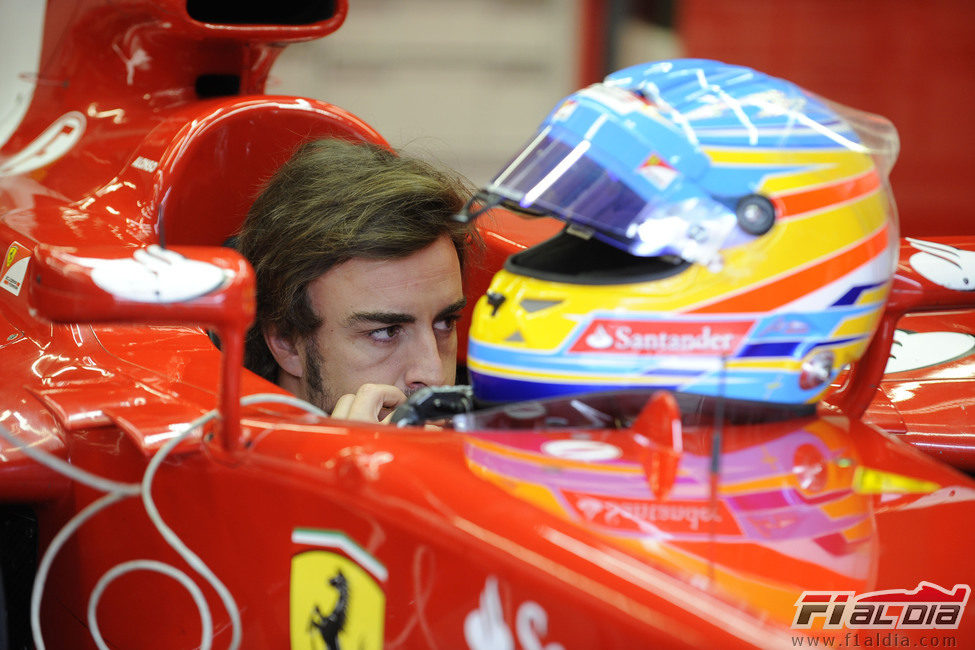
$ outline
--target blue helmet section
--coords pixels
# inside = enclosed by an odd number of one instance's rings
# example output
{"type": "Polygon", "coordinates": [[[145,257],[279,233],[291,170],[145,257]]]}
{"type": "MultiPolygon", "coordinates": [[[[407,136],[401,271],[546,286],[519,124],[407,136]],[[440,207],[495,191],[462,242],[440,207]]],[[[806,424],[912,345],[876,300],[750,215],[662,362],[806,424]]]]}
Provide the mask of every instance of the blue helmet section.
{"type": "Polygon", "coordinates": [[[698,252],[698,247],[641,232],[640,225],[651,221],[655,231],[667,227],[668,218],[679,212],[681,228],[696,228],[713,258],[713,251],[742,243],[749,236],[734,226],[737,201],[754,193],[767,175],[791,171],[790,166],[714,166],[704,149],[727,147],[814,149],[858,146],[858,135],[828,105],[793,84],[746,68],[707,60],[676,60],[633,66],[609,75],[605,81],[569,95],[546,117],[534,141],[486,188],[525,209],[541,210],[588,229],[606,242],[640,256],[671,254],[707,264],[707,255],[698,252]]]}

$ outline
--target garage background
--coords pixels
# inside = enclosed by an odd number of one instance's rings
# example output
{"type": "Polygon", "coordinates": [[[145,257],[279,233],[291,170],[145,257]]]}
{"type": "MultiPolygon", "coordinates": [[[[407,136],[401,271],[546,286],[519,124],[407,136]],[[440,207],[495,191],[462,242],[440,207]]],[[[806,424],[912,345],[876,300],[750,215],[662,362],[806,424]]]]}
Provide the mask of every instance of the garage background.
{"type": "Polygon", "coordinates": [[[961,234],[974,231],[975,203],[970,189],[975,147],[975,5],[967,0],[414,0],[351,0],[347,21],[336,33],[321,40],[288,47],[273,69],[267,92],[310,96],[334,103],[358,115],[379,130],[393,146],[455,168],[476,183],[485,183],[529,139],[539,121],[565,94],[625,65],[678,56],[705,57],[745,65],[788,79],[833,100],[889,117],[901,133],[901,155],[891,177],[905,235],[961,234]]]}

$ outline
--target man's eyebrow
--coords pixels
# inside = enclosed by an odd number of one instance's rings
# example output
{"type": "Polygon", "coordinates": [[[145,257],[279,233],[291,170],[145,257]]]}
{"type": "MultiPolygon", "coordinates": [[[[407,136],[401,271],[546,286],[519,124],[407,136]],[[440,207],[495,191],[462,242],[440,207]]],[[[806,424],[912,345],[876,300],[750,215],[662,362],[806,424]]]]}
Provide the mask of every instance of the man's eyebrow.
{"type": "Polygon", "coordinates": [[[440,320],[449,316],[455,315],[456,313],[461,311],[466,305],[467,301],[466,297],[462,297],[439,312],[434,320],[440,320]]]}
{"type": "Polygon", "coordinates": [[[355,312],[346,319],[346,326],[352,326],[366,324],[377,324],[392,325],[412,323],[416,321],[415,317],[409,314],[392,312],[355,312]]]}
{"type": "MultiPolygon", "coordinates": [[[[346,325],[350,327],[365,324],[375,324],[390,325],[407,324],[416,322],[416,317],[410,314],[404,313],[375,311],[377,312],[355,312],[346,319],[346,325]]],[[[439,320],[455,314],[463,309],[467,303],[467,299],[463,297],[441,310],[434,319],[439,320]]]]}

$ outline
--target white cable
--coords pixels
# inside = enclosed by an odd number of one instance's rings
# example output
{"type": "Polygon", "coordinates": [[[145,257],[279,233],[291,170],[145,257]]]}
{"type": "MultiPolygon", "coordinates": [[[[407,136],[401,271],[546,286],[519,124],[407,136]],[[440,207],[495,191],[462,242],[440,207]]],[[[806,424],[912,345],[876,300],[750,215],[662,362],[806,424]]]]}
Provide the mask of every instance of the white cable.
{"type": "Polygon", "coordinates": [[[131,496],[120,492],[111,492],[93,502],[73,517],[55,536],[46,550],[38,567],[31,595],[30,614],[32,634],[36,650],[45,650],[40,627],[40,610],[41,598],[48,573],[56,555],[67,540],[75,531],[93,515],[116,502],[131,496]]]}
{"type": "Polygon", "coordinates": [[[295,406],[313,414],[328,418],[328,413],[306,401],[291,395],[276,393],[257,393],[243,397],[240,402],[242,406],[246,406],[258,403],[270,402],[283,403],[295,406]]]}
{"type": "MultiPolygon", "coordinates": [[[[69,478],[106,494],[87,506],[70,519],[51,541],[38,566],[31,594],[30,619],[33,640],[37,650],[45,650],[40,624],[40,607],[46,580],[55,557],[69,538],[89,519],[102,510],[119,501],[137,494],[141,495],[147,515],[165,541],[200,575],[216,590],[231,618],[232,630],[231,649],[235,650],[240,647],[242,630],[240,613],[230,592],[196,554],[191,551],[163,521],[151,496],[152,482],[159,467],[170,452],[193,431],[219,415],[219,411],[211,410],[186,425],[182,432],[162,446],[151,459],[140,483],[124,483],[104,478],[72,465],[44,450],[26,445],[4,426],[0,424],[0,436],[35,461],[56,471],[69,478]]],[[[96,609],[102,593],[109,583],[121,574],[138,569],[158,571],[172,577],[186,587],[197,606],[203,626],[205,642],[201,647],[209,648],[212,640],[212,616],[201,590],[185,573],[169,565],[151,560],[137,560],[117,565],[104,574],[91,593],[88,608],[89,624],[98,648],[107,648],[97,626],[96,609]]],[[[286,403],[316,415],[327,417],[327,413],[307,402],[293,396],[274,393],[261,393],[247,396],[241,399],[242,406],[265,402],[286,403]]]]}
{"type": "Polygon", "coordinates": [[[136,483],[123,483],[101,477],[69,464],[56,456],[42,449],[25,444],[15,436],[4,426],[0,424],[0,436],[12,444],[19,450],[40,464],[45,465],[69,478],[102,492],[111,493],[117,492],[127,495],[137,495],[140,491],[140,485],[136,483]]]}
{"type": "MultiPolygon", "coordinates": [[[[171,451],[193,431],[219,415],[219,411],[213,409],[188,424],[180,434],[166,442],[151,459],[143,476],[141,491],[143,503],[148,516],[166,542],[200,575],[216,590],[231,619],[232,635],[230,649],[235,650],[240,647],[242,632],[242,624],[239,610],[230,591],[194,552],[185,545],[182,541],[163,520],[151,496],[152,483],[159,467],[171,451]]],[[[327,413],[309,403],[294,396],[274,393],[260,393],[247,396],[241,399],[241,406],[267,402],[285,403],[318,415],[327,417],[327,413]]]]}
{"type": "Polygon", "coordinates": [[[201,620],[201,639],[200,650],[209,650],[212,646],[213,627],[212,618],[207,601],[201,589],[186,573],[170,565],[158,561],[142,559],[130,561],[117,565],[105,573],[96,585],[90,596],[87,614],[89,628],[97,646],[102,650],[111,650],[102,637],[97,621],[97,606],[104,590],[110,582],[119,576],[132,571],[141,570],[155,571],[172,577],[187,589],[196,604],[201,620]]]}
{"type": "Polygon", "coordinates": [[[240,647],[242,628],[240,614],[232,595],[226,587],[206,565],[164,522],[151,496],[152,482],[160,465],[173,448],[187,437],[192,431],[218,416],[220,411],[212,410],[199,417],[187,425],[183,432],[166,442],[151,459],[143,476],[141,490],[143,504],[150,519],[166,542],[202,577],[214,588],[224,605],[231,619],[232,635],[230,646],[231,650],[235,650],[240,647]]]}

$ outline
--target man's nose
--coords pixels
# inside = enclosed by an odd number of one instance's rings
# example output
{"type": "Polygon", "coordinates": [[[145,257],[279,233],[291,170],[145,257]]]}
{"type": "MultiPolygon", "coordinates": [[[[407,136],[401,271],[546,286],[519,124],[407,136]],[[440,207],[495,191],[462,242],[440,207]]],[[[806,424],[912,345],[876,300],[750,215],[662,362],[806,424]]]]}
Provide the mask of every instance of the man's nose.
{"type": "Polygon", "coordinates": [[[408,351],[409,357],[407,364],[407,369],[404,379],[408,389],[413,390],[427,386],[436,386],[445,384],[444,367],[439,342],[435,333],[431,330],[419,334],[413,342],[408,351]]]}

